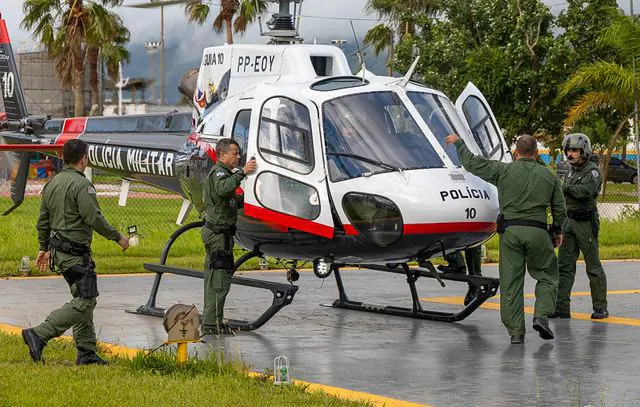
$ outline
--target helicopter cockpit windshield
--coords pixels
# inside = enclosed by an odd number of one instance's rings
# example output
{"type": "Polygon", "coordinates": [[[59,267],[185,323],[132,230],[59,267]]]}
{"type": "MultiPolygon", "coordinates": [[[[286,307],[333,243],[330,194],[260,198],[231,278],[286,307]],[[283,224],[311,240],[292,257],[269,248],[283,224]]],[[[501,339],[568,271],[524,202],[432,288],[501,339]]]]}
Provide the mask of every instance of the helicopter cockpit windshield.
{"type": "Polygon", "coordinates": [[[390,91],[359,93],[340,97],[326,101],[323,105],[322,124],[324,132],[330,181],[335,182],[389,171],[433,168],[442,168],[444,164],[397,94],[390,91]]]}
{"type": "Polygon", "coordinates": [[[449,99],[432,93],[410,91],[406,94],[418,112],[455,166],[460,166],[455,146],[451,144],[445,147],[444,139],[451,133],[462,134],[464,127],[454,105],[449,99]]]}

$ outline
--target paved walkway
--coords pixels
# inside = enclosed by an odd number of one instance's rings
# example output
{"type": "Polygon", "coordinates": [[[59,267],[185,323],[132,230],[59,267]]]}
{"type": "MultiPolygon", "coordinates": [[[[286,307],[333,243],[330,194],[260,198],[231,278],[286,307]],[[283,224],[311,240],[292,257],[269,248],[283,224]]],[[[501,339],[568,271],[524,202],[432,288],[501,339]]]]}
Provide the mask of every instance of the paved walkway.
{"type": "MultiPolygon", "coordinates": [[[[302,272],[299,290],[293,302],[259,330],[222,338],[192,347],[191,351],[206,352],[211,348],[242,357],[255,371],[272,368],[274,356],[289,356],[293,376],[303,380],[437,406],[640,406],[640,354],[638,345],[640,331],[640,262],[605,262],[610,292],[609,299],[612,318],[601,322],[589,320],[591,306],[584,266],[580,263],[572,305],[573,319],[551,322],[557,339],[543,342],[530,327],[532,315],[528,314],[526,345],[511,346],[506,332],[500,321],[498,299],[493,299],[463,322],[453,324],[417,320],[322,307],[318,304],[331,302],[338,296],[333,279],[319,280],[310,272],[302,272]]],[[[151,275],[99,278],[100,295],[95,317],[100,340],[137,348],[150,348],[161,344],[166,337],[159,318],[127,314],[122,310],[136,308],[146,301],[153,279],[151,275]]],[[[67,286],[61,278],[0,280],[0,322],[26,327],[40,323],[49,311],[68,300],[67,286]]],[[[365,270],[343,271],[343,278],[351,299],[377,304],[410,306],[409,292],[403,276],[365,270]]],[[[178,302],[202,306],[202,280],[166,275],[160,288],[159,305],[165,307],[178,302]]],[[[227,317],[250,318],[257,316],[271,300],[270,292],[233,286],[228,302],[227,317]]],[[[444,310],[456,309],[466,290],[465,285],[451,283],[443,290],[431,279],[419,279],[418,288],[424,306],[444,310]]],[[[244,273],[251,277],[284,282],[283,273],[244,273]]],[[[496,276],[496,266],[485,266],[485,275],[496,276]]],[[[525,292],[533,293],[533,280],[527,278],[525,292]]],[[[526,306],[533,306],[533,295],[528,295],[526,306]]]]}

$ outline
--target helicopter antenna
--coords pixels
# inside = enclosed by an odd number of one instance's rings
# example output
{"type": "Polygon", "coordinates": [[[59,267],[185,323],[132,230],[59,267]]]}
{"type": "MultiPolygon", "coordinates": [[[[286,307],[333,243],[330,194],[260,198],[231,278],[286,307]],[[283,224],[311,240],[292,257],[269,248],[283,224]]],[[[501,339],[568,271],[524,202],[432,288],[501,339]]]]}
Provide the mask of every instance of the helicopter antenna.
{"type": "Polygon", "coordinates": [[[361,68],[364,66],[363,57],[363,53],[360,47],[356,34],[352,20],[350,20],[350,24],[351,26],[354,39],[357,49],[357,54],[361,68]]]}
{"type": "Polygon", "coordinates": [[[418,56],[417,56],[407,72],[404,77],[400,80],[400,84],[403,88],[407,85],[411,78],[414,72],[420,57],[418,56]]]}
{"type": "MultiPolygon", "coordinates": [[[[258,18],[260,34],[262,37],[263,33],[263,29],[262,24],[261,14],[258,14],[258,18]]],[[[257,11],[258,9],[258,0],[255,0],[255,5],[257,11]]]]}

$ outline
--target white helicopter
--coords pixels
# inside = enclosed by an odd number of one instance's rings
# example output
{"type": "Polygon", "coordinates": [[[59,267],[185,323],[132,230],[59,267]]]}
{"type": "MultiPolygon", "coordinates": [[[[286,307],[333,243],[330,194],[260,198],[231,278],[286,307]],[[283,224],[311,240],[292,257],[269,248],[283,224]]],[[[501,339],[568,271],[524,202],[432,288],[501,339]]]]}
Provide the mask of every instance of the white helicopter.
{"type": "MultiPolygon", "coordinates": [[[[356,76],[351,74],[345,54],[335,46],[301,44],[287,0],[279,0],[280,10],[269,23],[268,45],[229,44],[205,48],[199,70],[186,73],[178,88],[195,103],[192,118],[179,115],[150,115],[104,118],[28,119],[25,108],[7,119],[4,150],[57,152],[70,137],[88,141],[90,166],[177,192],[189,199],[196,209],[203,211],[201,184],[215,160],[215,145],[220,138],[231,137],[241,145],[242,161],[254,157],[258,170],[243,180],[244,208],[239,209],[236,241],[249,252],[236,261],[236,268],[250,258],[265,255],[292,260],[287,276],[290,283],[298,279],[297,261],[313,261],[315,274],[322,279],[334,273],[340,295],[332,306],[419,318],[459,322],[497,292],[498,279],[479,276],[438,273],[428,259],[483,243],[495,233],[498,199],[496,188],[462,169],[453,146],[444,147],[444,137],[457,132],[475,154],[510,163],[512,157],[486,100],[471,82],[454,104],[445,94],[410,80],[418,58],[403,78],[377,76],[363,68],[356,76]],[[354,264],[369,269],[406,274],[412,297],[412,308],[374,306],[347,299],[339,268],[354,264]],[[422,309],[414,283],[419,277],[465,282],[474,288],[477,296],[456,314],[422,309]],[[417,261],[420,267],[409,267],[409,261],[417,261]]],[[[233,283],[268,289],[274,293],[274,303],[255,321],[230,320],[231,327],[247,330],[258,328],[293,299],[298,286],[233,276],[233,283]]],[[[185,231],[203,225],[199,221],[179,228],[167,242],[159,264],[144,264],[145,268],[158,273],[148,302],[134,312],[161,317],[163,309],[156,307],[156,297],[163,272],[202,278],[202,272],[165,266],[171,245],[185,231]]],[[[17,95],[4,92],[5,105],[23,105],[17,72],[3,55],[12,56],[4,21],[0,19],[0,72],[7,90],[7,77],[12,74],[17,95]]]]}

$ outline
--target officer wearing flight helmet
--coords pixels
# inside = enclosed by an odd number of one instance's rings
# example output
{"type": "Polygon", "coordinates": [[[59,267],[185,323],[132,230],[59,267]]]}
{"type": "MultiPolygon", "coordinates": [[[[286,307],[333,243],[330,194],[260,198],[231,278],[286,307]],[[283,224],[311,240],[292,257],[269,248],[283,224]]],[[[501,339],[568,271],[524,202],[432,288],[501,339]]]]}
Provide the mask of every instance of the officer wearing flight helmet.
{"type": "Polygon", "coordinates": [[[562,187],[567,207],[568,222],[565,227],[565,240],[558,253],[559,282],[556,309],[550,318],[570,318],[570,294],[575,280],[576,264],[579,252],[583,252],[587,275],[589,279],[593,308],[592,319],[603,319],[609,316],[607,308],[607,287],[606,276],[599,258],[598,234],[599,230],[599,218],[596,200],[602,184],[602,177],[597,165],[589,161],[592,152],[590,140],[585,134],[579,133],[565,135],[562,145],[563,150],[571,166],[562,187]]]}

